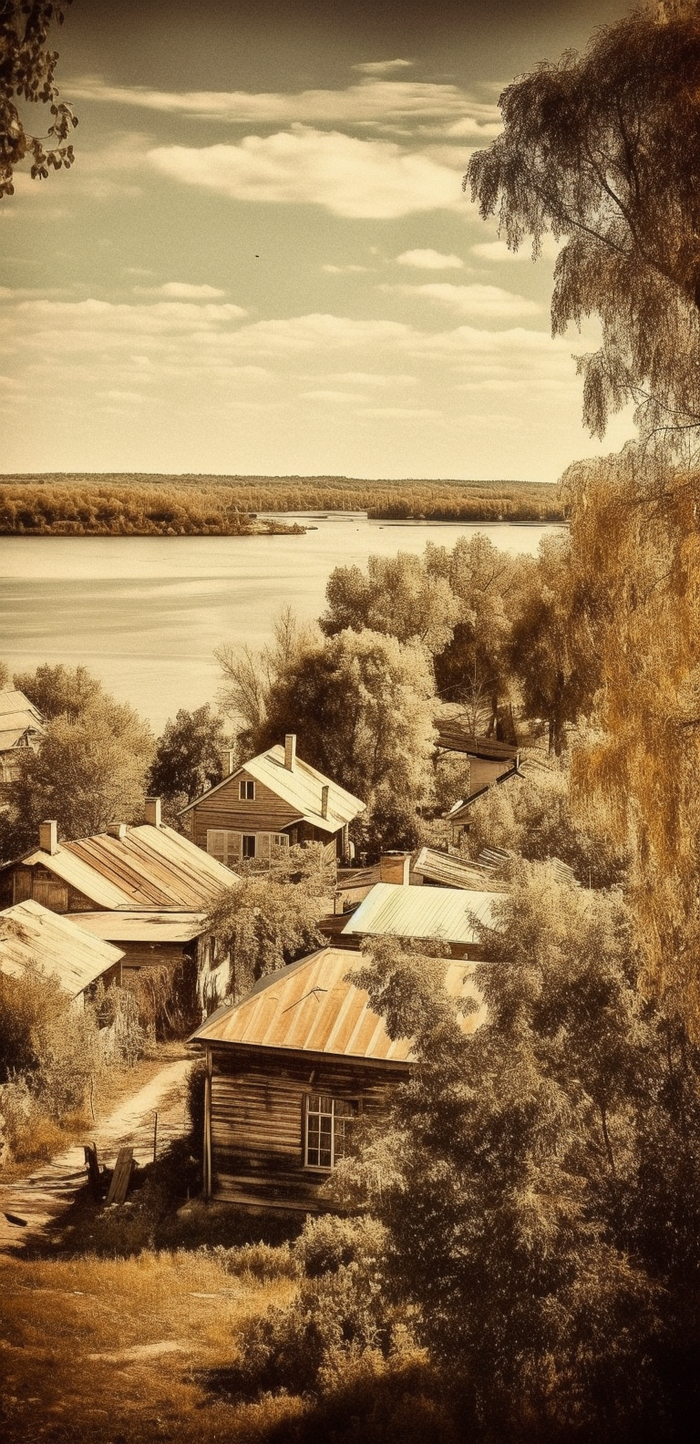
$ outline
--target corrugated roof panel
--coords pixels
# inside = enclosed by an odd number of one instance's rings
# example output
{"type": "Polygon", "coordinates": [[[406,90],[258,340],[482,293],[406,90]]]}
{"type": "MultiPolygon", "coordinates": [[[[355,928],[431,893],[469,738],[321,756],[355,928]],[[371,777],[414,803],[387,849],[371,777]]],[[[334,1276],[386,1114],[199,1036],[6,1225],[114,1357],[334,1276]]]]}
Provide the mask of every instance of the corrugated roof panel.
{"type": "MultiPolygon", "coordinates": [[[[351,959],[345,950],[326,948],[260,982],[247,998],[227,1009],[221,1009],[199,1028],[192,1038],[202,1044],[223,1043],[305,1051],[318,1054],[405,1062],[412,1061],[411,1039],[389,1040],[383,1020],[372,1011],[367,993],[353,982],[353,974],[358,974],[365,962],[351,959]]],[[[475,999],[480,1009],[463,1020],[464,1032],[472,1032],[483,1016],[483,1005],[467,963],[449,962],[446,972],[446,984],[451,996],[475,999]]]]}
{"type": "Polygon", "coordinates": [[[187,942],[200,935],[206,928],[206,914],[202,912],[138,911],[118,910],[71,914],[71,921],[92,936],[115,942],[187,942]]]}
{"type": "Polygon", "coordinates": [[[485,868],[478,864],[464,860],[446,852],[425,846],[420,851],[413,868],[415,873],[436,883],[449,887],[472,891],[483,891],[485,883],[488,879],[489,891],[492,885],[489,876],[490,869],[485,868]]]}
{"type": "Polygon", "coordinates": [[[464,890],[438,887],[424,888],[405,887],[397,884],[377,883],[353,914],[343,930],[343,936],[376,936],[387,935],[418,939],[441,939],[448,943],[465,944],[478,942],[472,915],[489,926],[492,921],[492,906],[502,895],[491,892],[472,890],[467,894],[464,890]]]}
{"type": "Polygon", "coordinates": [[[56,976],[65,990],[74,998],[124,956],[122,950],[101,939],[92,937],[64,916],[59,916],[33,900],[26,900],[0,912],[0,971],[17,977],[37,969],[48,975],[56,976]]]}
{"type": "Polygon", "coordinates": [[[6,721],[7,717],[19,714],[26,719],[24,725],[32,725],[41,729],[44,721],[42,715],[24,693],[16,689],[2,689],[0,693],[0,721],[2,725],[9,725],[6,721]]]}

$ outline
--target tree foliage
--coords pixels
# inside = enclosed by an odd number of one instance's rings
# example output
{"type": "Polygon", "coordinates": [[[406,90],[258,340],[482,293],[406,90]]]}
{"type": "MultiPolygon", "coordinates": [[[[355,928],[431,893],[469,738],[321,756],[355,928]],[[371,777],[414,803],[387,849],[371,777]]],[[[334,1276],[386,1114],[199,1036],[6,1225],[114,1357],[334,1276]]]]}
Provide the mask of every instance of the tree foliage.
{"type": "Polygon", "coordinates": [[[208,704],[191,712],[179,708],[174,722],[169,719],[159,740],[150,774],[149,793],[168,799],[183,796],[189,803],[208,787],[220,781],[223,775],[223,752],[228,742],[223,719],[208,704]]]}
{"type": "Polygon", "coordinates": [[[103,695],[101,683],[83,666],[69,668],[62,664],[40,664],[33,673],[16,673],[13,680],[15,688],[23,692],[47,721],[63,716],[75,721],[89,705],[103,695]]]}
{"type": "Polygon", "coordinates": [[[39,823],[47,818],[57,819],[61,837],[71,839],[102,831],[113,821],[142,822],[147,779],[156,743],[150,728],[128,704],[120,703],[103,691],[100,684],[80,667],[75,674],[59,667],[38,669],[43,684],[33,689],[30,678],[17,677],[46,708],[50,719],[36,750],[22,751],[19,778],[11,786],[8,796],[9,810],[3,815],[0,839],[4,858],[16,857],[36,842],[39,823]],[[71,674],[80,685],[71,693],[71,674]],[[56,710],[64,702],[67,710],[56,710]]]}
{"type": "Polygon", "coordinates": [[[584,55],[567,51],[558,63],[547,62],[507,87],[500,98],[505,130],[487,149],[473,155],[465,180],[484,217],[496,214],[509,246],[516,250],[529,234],[536,257],[546,230],[565,242],[556,263],[551,315],[554,335],[594,313],[602,323],[601,349],[578,360],[584,379],[584,420],[594,434],[603,435],[609,415],[633,399],[643,427],[677,437],[700,426],[700,131],[700,8],[696,0],[642,8],[596,33],[584,55]]]}
{"type": "Polygon", "coordinates": [[[78,122],[70,106],[61,101],[55,79],[58,53],[46,48],[51,24],[62,25],[71,0],[53,3],[48,0],[21,0],[4,0],[0,5],[0,196],[14,194],[13,171],[29,153],[32,159],[31,178],[48,178],[49,166],[55,170],[71,167],[74,159],[73,146],[65,143],[78,122]],[[27,130],[17,103],[18,98],[30,103],[48,105],[51,118],[46,135],[38,137],[27,130]]]}
{"type": "Polygon", "coordinates": [[[329,637],[349,628],[356,631],[365,629],[394,636],[403,643],[422,643],[431,654],[442,652],[452,638],[454,625],[458,616],[458,605],[447,580],[435,569],[431,573],[417,556],[400,552],[393,558],[369,556],[366,575],[358,566],[336,568],[331,574],[326,589],[328,608],[320,620],[321,628],[329,637]]]}
{"type": "Polygon", "coordinates": [[[323,938],[317,927],[318,920],[328,912],[332,887],[320,844],[281,850],[265,869],[250,865],[241,881],[225,891],[210,914],[209,925],[220,952],[229,958],[228,999],[238,1000],[263,976],[295,961],[322,945],[323,938]]]}
{"type": "Polygon", "coordinates": [[[383,944],[364,975],[373,1007],[384,1015],[390,1037],[413,1036],[417,1062],[409,1082],[399,1089],[393,1128],[385,1143],[386,1166],[378,1171],[376,1152],[365,1178],[376,1210],[388,1229],[388,1267],[395,1294],[416,1307],[419,1332],[436,1362],[448,1365],[476,1436],[494,1440],[685,1439],[684,1425],[694,1414],[699,1346],[696,1305],[700,1269],[700,1057],[675,1017],[644,1000],[638,986],[638,961],[628,914],[619,897],[558,886],[547,867],[524,863],[509,895],[500,902],[495,930],[484,932],[485,960],[475,971],[487,1005],[487,1021],[469,1037],[462,1031],[454,1003],[441,986],[439,962],[421,966],[394,943],[392,958],[383,944]]]}

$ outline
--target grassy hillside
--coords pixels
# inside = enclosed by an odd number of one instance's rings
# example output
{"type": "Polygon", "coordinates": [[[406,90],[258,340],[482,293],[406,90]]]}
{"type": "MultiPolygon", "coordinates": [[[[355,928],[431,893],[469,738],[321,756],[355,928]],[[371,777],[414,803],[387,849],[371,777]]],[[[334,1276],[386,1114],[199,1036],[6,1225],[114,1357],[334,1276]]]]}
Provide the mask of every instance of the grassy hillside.
{"type": "Polygon", "coordinates": [[[251,514],[327,510],[365,511],[376,519],[422,519],[456,521],[559,521],[565,516],[559,486],[547,483],[488,481],[361,480],[342,477],[276,477],[166,476],[131,474],[98,475],[62,473],[6,476],[0,480],[0,534],[148,534],[241,534],[261,527],[251,522],[251,514]]]}

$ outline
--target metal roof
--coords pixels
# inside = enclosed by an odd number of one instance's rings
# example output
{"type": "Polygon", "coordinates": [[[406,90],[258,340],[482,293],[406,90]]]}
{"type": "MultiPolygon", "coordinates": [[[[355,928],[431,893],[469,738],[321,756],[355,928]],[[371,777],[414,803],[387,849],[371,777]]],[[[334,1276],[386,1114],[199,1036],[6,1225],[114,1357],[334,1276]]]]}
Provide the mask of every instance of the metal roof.
{"type": "Polygon", "coordinates": [[[500,895],[489,891],[470,891],[467,897],[463,890],[439,887],[423,888],[378,882],[360,904],[343,930],[343,936],[361,935],[368,936],[387,935],[418,939],[441,939],[449,943],[470,944],[479,941],[474,925],[474,917],[487,925],[492,925],[492,904],[500,900],[500,895]]]}
{"type": "MultiPolygon", "coordinates": [[[[20,726],[0,727],[0,752],[8,751],[16,747],[22,738],[30,736],[33,729],[26,724],[20,726]]],[[[5,723],[6,719],[1,717],[0,723],[5,723]]]]}
{"type": "Polygon", "coordinates": [[[205,931],[207,914],[187,912],[140,912],[123,910],[71,914],[71,921],[80,928],[93,936],[114,942],[188,942],[205,931]]]}
{"type": "Polygon", "coordinates": [[[433,722],[438,732],[437,746],[445,750],[458,751],[473,757],[489,760],[515,761],[519,757],[520,749],[517,745],[502,742],[490,737],[476,735],[473,731],[465,727],[456,719],[438,718],[433,722]]]}
{"type": "Polygon", "coordinates": [[[474,891],[482,891],[486,882],[492,887],[490,876],[491,869],[484,867],[477,863],[467,861],[443,851],[426,847],[421,849],[413,867],[415,873],[434,882],[448,887],[474,891]]]}
{"type": "Polygon", "coordinates": [[[2,689],[0,693],[0,718],[3,725],[17,725],[6,723],[7,715],[19,714],[24,720],[24,725],[38,725],[39,728],[43,728],[44,719],[39,711],[22,692],[16,689],[2,689]]]}
{"type": "MultiPolygon", "coordinates": [[[[261,980],[250,995],[237,1004],[219,1009],[194,1034],[191,1040],[201,1044],[232,1044],[277,1049],[287,1049],[363,1059],[407,1063],[412,1061],[412,1039],[390,1040],[383,1020],[372,1011],[367,992],[353,982],[353,977],[365,964],[341,949],[326,948],[261,980]]],[[[462,1018],[463,1031],[472,1033],[485,1014],[482,1001],[467,963],[451,962],[446,967],[446,986],[451,996],[476,999],[480,1010],[462,1018]]]]}
{"type": "Polygon", "coordinates": [[[312,766],[296,756],[292,769],[285,767],[285,748],[278,744],[247,762],[183,809],[185,813],[244,772],[267,787],[296,810],[298,817],[321,830],[333,834],[365,810],[365,803],[341,787],[312,766]],[[327,817],[322,816],[322,788],[328,786],[327,817]]]}
{"type": "Polygon", "coordinates": [[[123,957],[123,951],[107,942],[90,936],[66,917],[57,915],[33,900],[26,900],[0,912],[0,971],[17,978],[37,969],[47,975],[55,975],[71,997],[75,997],[123,957]]]}
{"type": "Polygon", "coordinates": [[[105,833],[71,842],[62,842],[54,854],[38,849],[22,860],[26,866],[41,865],[81,892],[99,907],[120,910],[137,908],[200,911],[214,902],[224,888],[232,886],[237,879],[234,873],[189,840],[168,827],[145,824],[128,829],[123,840],[105,833]]]}

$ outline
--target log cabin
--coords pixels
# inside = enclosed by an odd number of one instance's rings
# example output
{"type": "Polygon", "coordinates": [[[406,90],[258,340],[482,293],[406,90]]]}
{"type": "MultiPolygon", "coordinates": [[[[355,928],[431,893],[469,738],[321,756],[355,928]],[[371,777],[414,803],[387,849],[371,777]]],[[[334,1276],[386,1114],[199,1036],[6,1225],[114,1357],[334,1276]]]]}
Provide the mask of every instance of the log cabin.
{"type": "MultiPolygon", "coordinates": [[[[379,1122],[387,1115],[393,1090],[408,1077],[413,1059],[411,1039],[390,1040],[382,1019],[371,1010],[368,995],[353,979],[363,965],[362,959],[330,946],[260,980],[245,999],[210,1016],[189,1040],[206,1058],[204,1137],[204,1193],[207,1198],[251,1208],[317,1212],[329,1207],[320,1191],[335,1167],[352,1147],[353,1133],[362,1117],[379,1122]]],[[[446,986],[451,996],[473,999],[477,1007],[460,1019],[464,1032],[471,1033],[484,1018],[483,1002],[469,970],[462,963],[450,962],[446,968],[446,986]]]]}
{"type": "Polygon", "coordinates": [[[365,804],[298,756],[295,734],[287,734],[284,746],[276,745],[235,769],[187,806],[180,815],[188,818],[190,838],[201,848],[222,863],[233,868],[243,860],[269,857],[273,848],[315,841],[325,843],[335,858],[349,856],[349,824],[365,810],[365,804]]]}

